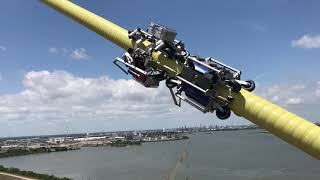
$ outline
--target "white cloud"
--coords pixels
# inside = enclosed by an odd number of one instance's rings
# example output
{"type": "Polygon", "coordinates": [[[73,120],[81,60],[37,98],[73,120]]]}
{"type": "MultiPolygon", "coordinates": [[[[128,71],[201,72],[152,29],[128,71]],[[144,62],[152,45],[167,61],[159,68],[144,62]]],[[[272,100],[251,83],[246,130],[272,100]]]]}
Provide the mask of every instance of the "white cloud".
{"type": "Polygon", "coordinates": [[[276,95],[272,97],[271,100],[272,102],[276,102],[275,103],[280,101],[280,100],[279,96],[276,95]]]}
{"type": "Polygon", "coordinates": [[[310,49],[315,48],[320,48],[320,35],[310,36],[312,35],[307,34],[305,35],[304,35],[300,38],[296,40],[291,41],[291,46],[294,47],[298,47],[310,49]]]}
{"type": "Polygon", "coordinates": [[[306,87],[306,85],[302,84],[295,84],[294,86],[293,84],[291,88],[294,90],[304,90],[306,87]]]}
{"type": "Polygon", "coordinates": [[[0,51],[6,51],[8,49],[4,46],[0,45],[0,51]]]}
{"type": "Polygon", "coordinates": [[[70,56],[74,59],[80,60],[83,59],[88,59],[91,57],[87,54],[86,49],[82,48],[78,48],[80,49],[75,49],[72,51],[71,52],[70,56]]]}
{"type": "Polygon", "coordinates": [[[53,54],[59,54],[65,56],[67,56],[73,59],[78,60],[84,60],[89,59],[92,57],[87,54],[87,50],[84,48],[77,48],[75,49],[61,48],[52,47],[48,49],[49,52],[53,54]]]}
{"type": "Polygon", "coordinates": [[[320,89],[318,89],[315,91],[315,95],[319,97],[320,97],[320,89]]]}
{"type": "MultiPolygon", "coordinates": [[[[148,89],[133,80],[126,80],[122,79],[116,80],[106,76],[95,78],[83,78],[64,71],[32,71],[25,74],[22,82],[24,87],[22,91],[14,94],[0,95],[0,136],[16,135],[47,134],[63,133],[67,122],[71,128],[70,132],[101,131],[140,128],[138,129],[151,128],[176,127],[185,125],[214,124],[243,124],[247,121],[239,121],[239,119],[232,118],[227,121],[218,121],[214,114],[209,113],[205,115],[185,103],[179,108],[173,104],[169,91],[163,83],[156,89],[148,89]]],[[[276,85],[265,88],[260,87],[254,92],[278,104],[283,105],[290,106],[294,104],[305,104],[319,102],[319,98],[314,97],[315,88],[291,88],[299,86],[296,84],[292,85],[276,85]]]]}
{"type": "Polygon", "coordinates": [[[278,84],[267,87],[258,86],[255,92],[257,94],[269,100],[274,103],[285,106],[301,104],[319,104],[320,90],[320,85],[315,85],[316,83],[305,84],[299,83],[293,83],[291,84],[278,84]],[[316,94],[317,97],[313,96],[316,94]]]}
{"type": "Polygon", "coordinates": [[[318,81],[317,84],[317,89],[315,91],[315,95],[318,97],[320,97],[320,81],[318,81]]]}
{"type": "Polygon", "coordinates": [[[50,49],[49,47],[49,52],[52,53],[57,53],[58,51],[58,49],[53,47],[51,47],[50,49]]]}
{"type": "Polygon", "coordinates": [[[110,101],[116,102],[125,100],[127,102],[139,100],[141,102],[147,101],[156,97],[159,92],[153,89],[146,89],[134,81],[132,80],[116,80],[106,77],[101,77],[96,79],[76,77],[69,73],[64,71],[57,71],[53,72],[43,71],[36,71],[38,72],[31,71],[26,74],[23,81],[24,85],[27,89],[21,93],[30,99],[36,98],[41,102],[61,103],[60,102],[71,104],[70,103],[83,106],[82,102],[93,102],[97,105],[106,105],[103,103],[110,101]]]}
{"type": "Polygon", "coordinates": [[[301,104],[302,103],[302,99],[298,97],[293,97],[295,98],[290,98],[286,100],[288,101],[284,102],[288,105],[294,105],[301,104]]]}
{"type": "Polygon", "coordinates": [[[123,129],[154,127],[152,128],[173,126],[182,120],[186,120],[183,124],[194,121],[198,124],[199,120],[204,120],[212,123],[212,119],[216,119],[215,115],[204,115],[200,112],[194,113],[196,110],[188,105],[184,106],[182,110],[173,105],[169,91],[163,84],[158,89],[152,89],[146,88],[133,80],[125,80],[123,79],[115,80],[105,76],[97,78],[85,78],[77,77],[70,73],[63,71],[32,71],[24,74],[23,84],[25,89],[19,93],[0,96],[0,136],[5,134],[18,135],[37,133],[45,134],[50,133],[61,133],[61,127],[67,121],[71,123],[71,126],[79,130],[75,132],[90,130],[96,131],[98,129],[104,127],[102,130],[115,130],[120,127],[123,129]],[[15,130],[21,130],[18,132],[10,132],[14,129],[7,127],[14,124],[22,124],[15,126],[15,130]],[[50,129],[47,128],[50,123],[50,129]],[[29,129],[25,127],[30,125],[29,129]]]}

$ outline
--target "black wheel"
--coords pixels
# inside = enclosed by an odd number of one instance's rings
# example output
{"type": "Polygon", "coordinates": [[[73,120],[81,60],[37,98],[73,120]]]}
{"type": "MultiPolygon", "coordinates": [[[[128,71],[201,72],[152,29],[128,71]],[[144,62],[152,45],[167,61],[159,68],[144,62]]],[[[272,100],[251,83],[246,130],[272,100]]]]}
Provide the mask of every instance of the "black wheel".
{"type": "Polygon", "coordinates": [[[176,87],[177,85],[177,84],[172,82],[172,80],[171,82],[172,78],[170,78],[166,80],[166,86],[171,89],[172,88],[176,87]]]}
{"type": "Polygon", "coordinates": [[[174,50],[173,49],[169,47],[165,47],[163,50],[168,56],[168,58],[172,59],[174,56],[174,50]]]}
{"type": "Polygon", "coordinates": [[[231,88],[231,90],[235,92],[239,92],[241,89],[241,84],[234,80],[228,80],[227,83],[231,88]]]}
{"type": "Polygon", "coordinates": [[[219,108],[217,109],[216,110],[216,115],[220,120],[224,120],[229,118],[231,114],[231,110],[227,107],[223,107],[222,110],[223,108],[222,112],[219,108]]]}
{"type": "Polygon", "coordinates": [[[248,81],[244,81],[250,84],[246,86],[243,86],[243,88],[250,92],[254,90],[255,88],[255,82],[252,80],[246,80],[248,81]]]}

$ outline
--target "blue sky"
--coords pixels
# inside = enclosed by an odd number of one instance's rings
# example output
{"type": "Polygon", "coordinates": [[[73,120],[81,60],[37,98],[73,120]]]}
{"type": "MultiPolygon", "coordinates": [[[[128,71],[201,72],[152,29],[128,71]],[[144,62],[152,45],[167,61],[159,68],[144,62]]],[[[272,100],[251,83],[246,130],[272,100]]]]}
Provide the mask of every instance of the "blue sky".
{"type": "MultiPolygon", "coordinates": [[[[155,3],[148,1],[142,1],[134,5],[125,1],[95,1],[75,0],[74,2],[128,29],[139,27],[145,28],[152,21],[167,25],[178,32],[178,38],[184,41],[190,52],[204,56],[211,56],[243,71],[243,79],[255,79],[259,86],[257,93],[274,102],[292,109],[298,113],[305,113],[307,117],[314,118],[318,116],[316,109],[306,113],[305,107],[317,108],[320,91],[319,64],[320,46],[319,1],[290,1],[286,0],[250,1],[186,1],[163,1],[155,3]]],[[[104,130],[116,130],[126,128],[157,128],[201,124],[215,124],[214,117],[201,115],[200,112],[190,120],[176,120],[179,114],[182,118],[185,114],[176,109],[178,115],[170,114],[172,121],[161,121],[166,115],[155,118],[146,116],[134,121],[127,120],[132,114],[126,114],[127,109],[123,109],[120,122],[115,117],[105,121],[101,118],[109,115],[104,113],[101,117],[87,115],[93,112],[87,112],[86,116],[76,116],[80,121],[70,119],[68,113],[57,109],[58,104],[46,104],[50,99],[41,98],[41,107],[50,107],[50,121],[45,120],[48,114],[35,118],[36,113],[41,115],[42,111],[32,111],[34,103],[21,103],[27,94],[31,96],[48,93],[52,95],[58,92],[52,92],[59,82],[64,81],[74,84],[80,81],[86,85],[86,80],[90,83],[100,80],[108,86],[109,81],[130,84],[127,77],[111,63],[114,58],[121,55],[123,50],[69,19],[35,0],[24,1],[18,0],[2,1],[0,8],[0,113],[2,107],[2,116],[0,116],[0,136],[22,135],[66,132],[63,128],[47,131],[47,127],[59,127],[68,123],[73,127],[72,132],[104,130]],[[51,79],[53,84],[48,84],[44,77],[51,79]],[[24,107],[29,110],[19,110],[24,107]]],[[[120,97],[114,105],[107,108],[117,108],[117,104],[127,103],[128,98],[122,101],[120,97]]],[[[86,98],[97,95],[88,94],[87,89],[94,88],[91,85],[82,92],[86,98]]],[[[246,122],[242,120],[231,120],[230,123],[240,124],[246,122]]],[[[154,96],[148,98],[160,98],[156,91],[152,90],[154,96]]],[[[124,92],[123,96],[129,96],[135,94],[130,92],[124,92]]],[[[72,116],[80,113],[73,107],[72,116]]],[[[145,108],[141,113],[147,114],[151,109],[145,108]]],[[[69,102],[75,98],[63,95],[69,102]]],[[[80,105],[72,102],[70,106],[80,105]]],[[[132,102],[134,106],[140,103],[132,102]]],[[[111,111],[110,116],[115,115],[111,111]]]]}

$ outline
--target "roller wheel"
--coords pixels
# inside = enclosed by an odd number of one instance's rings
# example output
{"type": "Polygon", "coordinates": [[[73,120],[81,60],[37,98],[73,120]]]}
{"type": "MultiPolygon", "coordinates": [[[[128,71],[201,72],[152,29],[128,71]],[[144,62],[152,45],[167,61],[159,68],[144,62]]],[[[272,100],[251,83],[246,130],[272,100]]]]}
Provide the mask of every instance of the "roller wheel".
{"type": "Polygon", "coordinates": [[[241,89],[241,83],[240,85],[237,81],[233,80],[229,80],[228,82],[227,80],[227,84],[231,87],[231,90],[235,92],[239,92],[241,89]]]}
{"type": "Polygon", "coordinates": [[[172,80],[171,82],[172,78],[170,78],[166,80],[166,86],[171,89],[172,88],[176,87],[177,85],[177,84],[172,82],[172,80]]]}
{"type": "Polygon", "coordinates": [[[217,109],[216,110],[216,115],[220,120],[224,120],[229,118],[231,114],[231,110],[227,107],[223,107],[222,110],[223,108],[222,112],[219,108],[217,109]]]}
{"type": "Polygon", "coordinates": [[[247,86],[243,86],[243,88],[250,92],[254,90],[255,88],[255,82],[252,80],[247,80],[246,82],[250,84],[247,86]]]}

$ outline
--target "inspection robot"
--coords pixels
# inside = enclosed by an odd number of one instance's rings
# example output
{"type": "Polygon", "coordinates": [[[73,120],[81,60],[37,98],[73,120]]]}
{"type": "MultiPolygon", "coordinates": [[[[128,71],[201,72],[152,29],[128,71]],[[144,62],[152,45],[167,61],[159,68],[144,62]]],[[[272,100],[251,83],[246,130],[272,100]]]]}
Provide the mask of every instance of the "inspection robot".
{"type": "Polygon", "coordinates": [[[228,104],[234,99],[231,95],[226,98],[219,96],[216,92],[218,87],[225,86],[234,92],[239,92],[242,88],[252,92],[255,88],[255,82],[251,80],[241,81],[241,71],[224,64],[210,57],[204,58],[191,54],[186,50],[183,42],[175,39],[177,34],[174,30],[162,25],[151,22],[146,31],[139,28],[129,31],[128,38],[134,40],[134,45],[125,52],[121,58],[117,57],[113,63],[125,73],[144,86],[148,88],[155,88],[159,86],[159,82],[165,80],[165,84],[169,88],[174,104],[180,107],[182,101],[186,102],[197,109],[204,113],[215,111],[218,118],[224,120],[230,117],[231,111],[228,104]],[[168,58],[184,64],[184,68],[179,75],[175,77],[171,77],[164,71],[154,68],[152,58],[152,52],[161,51],[168,58]],[[140,48],[146,40],[152,43],[146,48],[140,48]]]}

